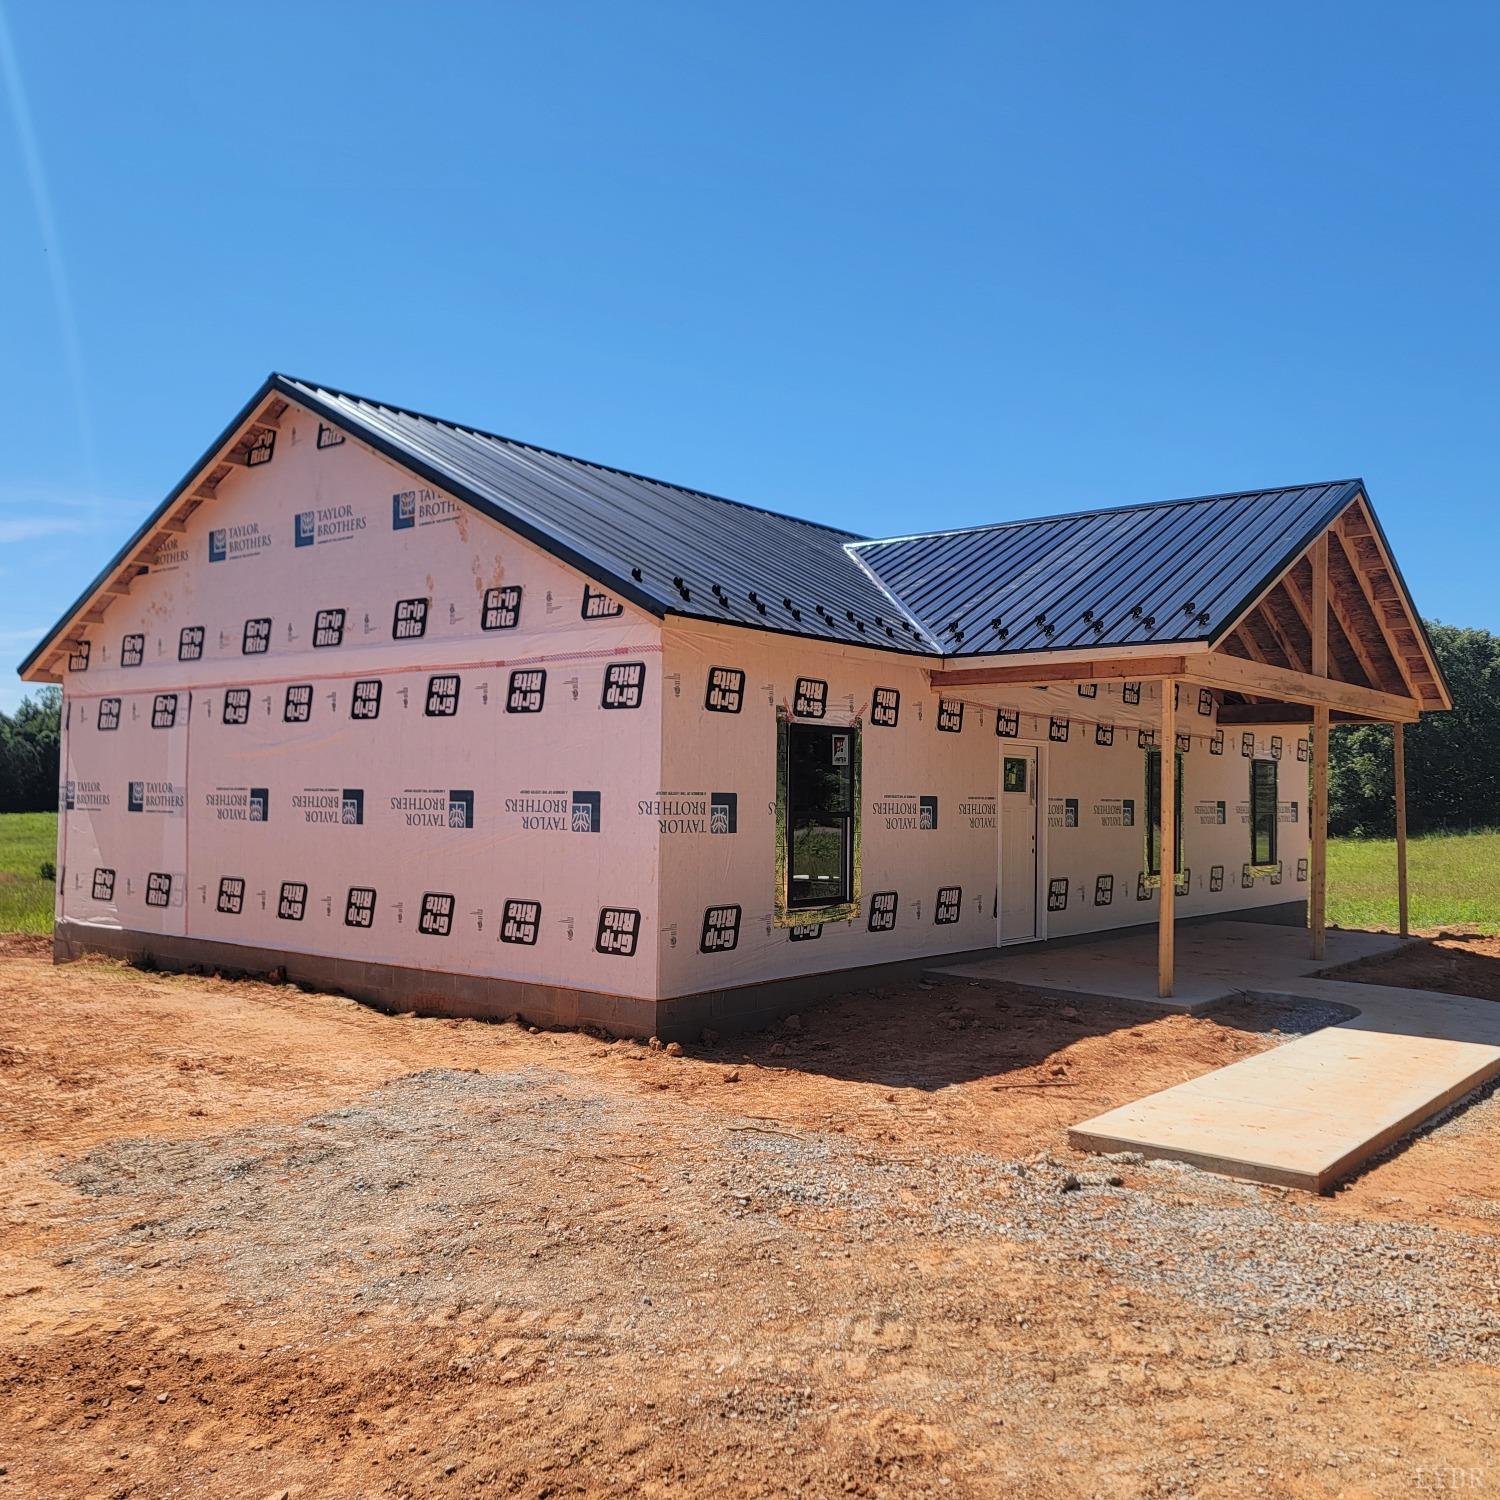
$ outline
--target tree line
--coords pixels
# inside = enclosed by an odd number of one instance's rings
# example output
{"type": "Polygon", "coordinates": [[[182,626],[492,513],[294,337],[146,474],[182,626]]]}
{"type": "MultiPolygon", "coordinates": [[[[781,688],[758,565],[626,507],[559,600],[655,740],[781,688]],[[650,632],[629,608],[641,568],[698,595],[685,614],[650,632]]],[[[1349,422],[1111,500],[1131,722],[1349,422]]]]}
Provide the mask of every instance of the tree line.
{"type": "Polygon", "coordinates": [[[54,686],[41,687],[34,697],[24,697],[13,715],[0,712],[0,813],[52,810],[58,807],[61,690],[54,686]]]}
{"type": "MultiPolygon", "coordinates": [[[[1408,819],[1410,832],[1500,827],[1500,637],[1490,632],[1428,622],[1428,632],[1454,698],[1453,712],[1428,715],[1406,729],[1408,819]]],[[[1336,727],[1330,738],[1330,831],[1338,835],[1389,836],[1394,830],[1392,735],[1388,725],[1336,727]]],[[[52,810],[58,801],[61,691],[44,686],[9,715],[0,712],[0,812],[52,810]]]]}

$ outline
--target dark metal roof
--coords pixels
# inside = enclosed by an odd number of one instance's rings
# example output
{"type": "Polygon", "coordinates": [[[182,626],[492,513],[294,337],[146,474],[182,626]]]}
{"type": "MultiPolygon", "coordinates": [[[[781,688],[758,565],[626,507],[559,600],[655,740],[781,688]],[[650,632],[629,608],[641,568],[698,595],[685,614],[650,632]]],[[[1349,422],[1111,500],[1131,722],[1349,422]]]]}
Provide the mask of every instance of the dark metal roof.
{"type": "Polygon", "coordinates": [[[1358,479],[1127,507],[879,541],[588,461],[274,373],[20,666],[27,674],[267,398],[276,392],[356,434],[395,462],[559,557],[616,595],[649,611],[937,657],[1216,641],[1364,486],[1358,479]]]}
{"type": "Polygon", "coordinates": [[[851,544],[850,549],[951,656],[1216,641],[1364,487],[1359,478],[1332,482],[1098,510],[951,532],[851,544]]]}
{"type": "Polygon", "coordinates": [[[937,646],[844,549],[857,535],[602,465],[279,375],[272,382],[284,395],[352,431],[403,465],[572,564],[610,590],[659,615],[671,613],[812,637],[931,654],[937,646]]]}

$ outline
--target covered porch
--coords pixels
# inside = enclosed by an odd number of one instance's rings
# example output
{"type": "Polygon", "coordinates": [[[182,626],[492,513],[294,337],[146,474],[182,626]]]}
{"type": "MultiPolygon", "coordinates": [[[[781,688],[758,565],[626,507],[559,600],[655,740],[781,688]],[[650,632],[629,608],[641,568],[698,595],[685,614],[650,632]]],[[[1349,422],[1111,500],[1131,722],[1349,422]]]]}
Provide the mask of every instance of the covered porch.
{"type": "MultiPolygon", "coordinates": [[[[1205,712],[1211,699],[1214,725],[1229,734],[1238,726],[1309,725],[1309,850],[1307,931],[1298,938],[1307,960],[1320,967],[1328,959],[1327,876],[1329,732],[1336,723],[1383,723],[1392,725],[1396,850],[1392,879],[1398,894],[1401,936],[1408,934],[1404,728],[1423,712],[1452,706],[1424,632],[1361,488],[1324,513],[1316,530],[1279,555],[1250,595],[1214,622],[1193,597],[1212,558],[1175,559],[1160,581],[1140,580],[1140,602],[1128,608],[1127,634],[1152,637],[1125,644],[967,653],[928,673],[934,696],[972,700],[1001,712],[1019,696],[1068,686],[1131,684],[1142,732],[1163,748],[1181,746],[1189,701],[1205,712]],[[1196,624],[1205,627],[1202,636],[1184,639],[1196,624]],[[1139,691],[1146,682],[1160,689],[1144,696],[1139,691]]],[[[1158,1000],[1175,999],[1178,987],[1178,813],[1175,756],[1162,752],[1154,800],[1160,825],[1154,989],[1158,1000]]],[[[1091,607],[1080,612],[1085,634],[1110,638],[1104,613],[1091,607]]],[[[1054,627],[1044,609],[1027,623],[1050,635],[1054,627]]],[[[998,616],[991,623],[1002,636],[1007,630],[998,616]]]]}

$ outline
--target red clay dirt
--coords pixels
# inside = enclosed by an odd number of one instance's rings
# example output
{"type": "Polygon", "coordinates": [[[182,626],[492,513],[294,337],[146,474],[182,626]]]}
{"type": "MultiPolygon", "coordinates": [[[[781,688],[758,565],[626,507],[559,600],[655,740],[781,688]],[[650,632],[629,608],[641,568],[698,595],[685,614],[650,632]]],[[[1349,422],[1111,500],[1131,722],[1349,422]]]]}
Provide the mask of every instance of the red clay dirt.
{"type": "Polygon", "coordinates": [[[1289,1015],[1245,1005],[1202,1019],[1059,1001],[960,981],[855,994],[771,1033],[666,1050],[511,1025],[385,1017],[337,996],[91,963],[53,969],[41,944],[9,939],[0,952],[0,1131],[5,1217],[0,1248],[0,1496],[832,1495],[1397,1496],[1500,1481],[1495,1272],[1500,1203],[1500,1107],[1487,1098],[1325,1201],[1217,1180],[1182,1168],[1076,1157],[1064,1144],[1068,1124],[1274,1044],[1289,1015]]]}
{"type": "Polygon", "coordinates": [[[1500,937],[1443,931],[1431,935],[1428,941],[1388,957],[1347,966],[1325,976],[1367,983],[1426,989],[1500,1001],[1500,937]]]}

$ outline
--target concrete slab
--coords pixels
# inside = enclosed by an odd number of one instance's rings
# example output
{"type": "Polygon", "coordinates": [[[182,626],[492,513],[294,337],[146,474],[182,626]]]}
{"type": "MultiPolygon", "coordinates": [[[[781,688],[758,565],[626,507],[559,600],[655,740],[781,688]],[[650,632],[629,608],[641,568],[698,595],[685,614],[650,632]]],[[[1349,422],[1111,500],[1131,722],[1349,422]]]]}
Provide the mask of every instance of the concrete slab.
{"type": "Polygon", "coordinates": [[[1329,931],[1323,961],[1309,958],[1309,935],[1303,928],[1227,920],[1179,927],[1176,937],[1177,968],[1174,997],[1165,1001],[1157,995],[1156,930],[1154,925],[1091,942],[1017,947],[981,961],[933,966],[932,974],[1019,985],[1045,993],[1070,997],[1121,999],[1160,1010],[1196,1013],[1245,992],[1247,984],[1270,987],[1360,959],[1396,950],[1407,940],[1389,934],[1343,931],[1329,931]]]}
{"type": "Polygon", "coordinates": [[[1090,1151],[1137,1150],[1150,1157],[1178,1160],[1227,1175],[1321,1192],[1461,1097],[1500,1074],[1500,1005],[1482,999],[1308,977],[1282,987],[1256,984],[1248,971],[1238,991],[1252,998],[1330,1002],[1358,1008],[1351,1019],[1081,1123],[1068,1132],[1071,1145],[1090,1151]]]}

